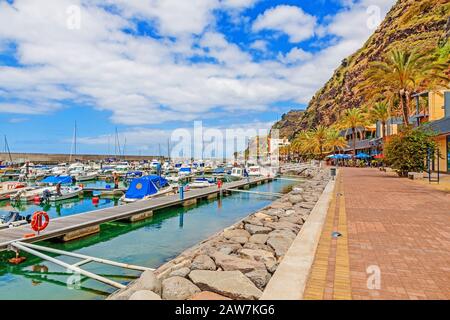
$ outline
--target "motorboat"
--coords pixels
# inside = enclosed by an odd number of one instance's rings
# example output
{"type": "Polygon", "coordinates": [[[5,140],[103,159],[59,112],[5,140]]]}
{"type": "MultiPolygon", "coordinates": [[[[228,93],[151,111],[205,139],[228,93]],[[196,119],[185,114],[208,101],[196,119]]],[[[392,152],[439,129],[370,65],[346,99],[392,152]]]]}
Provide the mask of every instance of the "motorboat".
{"type": "Polygon", "coordinates": [[[125,194],[119,199],[125,203],[131,203],[142,200],[145,200],[156,197],[169,194],[169,193],[173,192],[173,188],[166,179],[160,176],[156,175],[149,175],[134,179],[131,183],[130,186],[125,194]]]}
{"type": "Polygon", "coordinates": [[[184,166],[180,167],[178,172],[178,176],[188,176],[192,175],[193,172],[190,166],[184,166]]]}
{"type": "MultiPolygon", "coordinates": [[[[10,196],[15,194],[21,190],[25,188],[27,188],[27,184],[26,183],[18,182],[4,182],[0,184],[0,200],[5,200],[10,199],[10,196]]],[[[32,189],[28,187],[28,189],[28,190],[32,189]]]]}
{"type": "Polygon", "coordinates": [[[59,195],[56,191],[52,193],[49,199],[51,202],[62,201],[60,200],[65,200],[77,197],[83,192],[83,188],[80,186],[64,186],[60,188],[60,192],[59,195]]]}
{"type": "Polygon", "coordinates": [[[244,178],[245,176],[244,172],[245,172],[243,168],[239,167],[233,167],[231,170],[230,177],[234,180],[239,180],[244,178]]]}
{"type": "Polygon", "coordinates": [[[58,184],[71,184],[73,181],[72,177],[67,175],[63,176],[49,176],[42,180],[37,183],[38,185],[42,185],[55,186],[58,184]]]}
{"type": "Polygon", "coordinates": [[[25,190],[23,189],[19,191],[15,194],[10,196],[10,200],[14,202],[27,201],[33,201],[37,196],[40,200],[41,199],[43,198],[44,194],[49,195],[56,191],[56,186],[49,186],[51,187],[34,188],[30,190],[25,190]]]}
{"type": "Polygon", "coordinates": [[[72,176],[77,182],[94,180],[98,178],[99,175],[98,172],[94,171],[85,171],[72,175],[72,176]]]}
{"type": "Polygon", "coordinates": [[[130,171],[126,173],[124,181],[130,182],[134,179],[137,178],[142,177],[144,173],[141,171],[130,171]]]}
{"type": "Polygon", "coordinates": [[[12,211],[8,213],[1,216],[0,217],[0,229],[15,227],[22,225],[27,224],[31,221],[31,217],[30,215],[26,216],[27,217],[21,215],[20,213],[15,211],[12,211]]]}
{"type": "Polygon", "coordinates": [[[216,177],[223,177],[225,174],[225,169],[222,167],[217,167],[219,168],[214,169],[212,173],[213,176],[216,177]]]}
{"type": "Polygon", "coordinates": [[[253,176],[257,177],[262,175],[261,170],[261,168],[262,167],[254,165],[256,166],[250,166],[248,169],[248,174],[249,176],[253,176]]]}
{"type": "Polygon", "coordinates": [[[215,185],[215,183],[213,181],[209,180],[206,178],[195,178],[193,182],[189,183],[189,188],[195,189],[196,188],[205,188],[210,187],[215,185]]]}

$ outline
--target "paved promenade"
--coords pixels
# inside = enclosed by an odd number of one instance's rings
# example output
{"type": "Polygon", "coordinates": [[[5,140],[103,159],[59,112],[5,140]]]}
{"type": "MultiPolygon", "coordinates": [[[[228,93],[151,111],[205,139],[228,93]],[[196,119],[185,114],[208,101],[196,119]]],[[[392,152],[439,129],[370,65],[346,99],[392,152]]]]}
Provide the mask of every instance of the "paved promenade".
{"type": "Polygon", "coordinates": [[[341,171],[323,230],[305,293],[305,299],[450,299],[450,193],[443,191],[405,179],[401,179],[374,169],[343,168],[341,171]],[[336,238],[331,236],[335,230],[343,235],[336,238]]]}

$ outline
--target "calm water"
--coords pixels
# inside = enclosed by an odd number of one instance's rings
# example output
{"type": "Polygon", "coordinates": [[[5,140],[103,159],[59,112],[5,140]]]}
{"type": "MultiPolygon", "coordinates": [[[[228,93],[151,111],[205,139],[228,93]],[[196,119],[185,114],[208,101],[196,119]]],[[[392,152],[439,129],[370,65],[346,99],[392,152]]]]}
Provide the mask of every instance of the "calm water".
{"type": "MultiPolygon", "coordinates": [[[[69,251],[76,252],[122,262],[146,266],[155,268],[175,257],[184,250],[190,247],[257,210],[269,204],[273,199],[261,196],[237,193],[217,201],[202,201],[196,207],[186,208],[181,207],[164,209],[155,213],[154,217],[142,222],[132,224],[115,222],[102,225],[100,233],[80,240],[67,243],[59,243],[45,242],[41,244],[69,251]]],[[[83,277],[81,287],[77,289],[69,289],[66,284],[68,277],[64,269],[31,256],[27,256],[27,261],[20,266],[13,266],[5,263],[6,255],[4,254],[0,263],[0,299],[102,299],[112,292],[114,288],[83,277]]],[[[84,269],[105,275],[118,282],[126,283],[138,276],[137,272],[96,264],[87,264],[84,269]]],[[[280,192],[294,182],[276,180],[272,183],[259,186],[251,190],[270,192],[280,192]]],[[[84,199],[69,209],[60,210],[62,216],[66,216],[70,210],[75,214],[75,208],[80,209],[84,205],[88,208],[91,199],[84,199]]],[[[60,260],[73,263],[79,260],[58,256],[60,260]]],[[[114,201],[104,205],[114,205],[114,201]]]]}

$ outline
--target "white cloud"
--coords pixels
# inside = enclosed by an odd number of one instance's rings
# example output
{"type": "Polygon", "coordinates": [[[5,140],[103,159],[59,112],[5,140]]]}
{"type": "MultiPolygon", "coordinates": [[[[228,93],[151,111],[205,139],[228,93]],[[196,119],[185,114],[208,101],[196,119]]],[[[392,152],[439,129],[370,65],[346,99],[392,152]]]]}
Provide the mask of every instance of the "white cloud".
{"type": "Polygon", "coordinates": [[[259,15],[253,24],[252,28],[256,32],[263,30],[272,30],[282,32],[288,35],[291,42],[296,43],[306,40],[314,36],[314,32],[317,18],[304,12],[300,7],[284,5],[279,5],[279,6],[266,10],[263,14],[259,15]]]}
{"type": "Polygon", "coordinates": [[[268,47],[268,42],[264,40],[257,40],[250,44],[250,48],[263,52],[267,51],[268,47]]]}
{"type": "MultiPolygon", "coordinates": [[[[185,1],[191,6],[183,13],[169,12],[174,2],[116,0],[123,16],[106,11],[94,5],[101,2],[92,0],[82,1],[81,30],[71,30],[66,27],[67,7],[74,4],[81,4],[80,0],[50,0],[39,2],[31,0],[16,0],[13,5],[0,1],[0,43],[13,42],[17,45],[17,59],[26,66],[20,68],[0,66],[0,87],[2,99],[18,102],[1,102],[0,113],[40,114],[57,110],[68,100],[110,112],[112,121],[123,124],[138,126],[175,120],[184,121],[216,117],[220,118],[232,113],[247,116],[251,112],[264,112],[275,102],[292,100],[306,104],[316,90],[327,80],[342,59],[359,48],[373,31],[362,25],[368,4],[379,4],[383,14],[394,0],[364,0],[345,9],[323,26],[328,33],[339,37],[336,43],[312,55],[298,47],[281,57],[255,62],[250,54],[228,40],[214,28],[213,10],[233,5],[240,8],[253,5],[254,1],[234,1],[226,3],[217,1],[185,1]],[[157,40],[149,37],[137,37],[123,32],[123,28],[134,28],[133,22],[127,18],[141,16],[155,21],[161,34],[174,36],[157,40]],[[350,21],[359,21],[357,27],[367,30],[354,32],[344,26],[350,21]]],[[[292,28],[286,31],[296,37],[305,37],[294,33],[298,26],[295,21],[287,19],[292,28]]],[[[263,48],[264,43],[256,41],[249,46],[263,48]]],[[[265,12],[261,17],[269,16],[277,7],[265,12]]],[[[270,18],[270,23],[278,27],[277,19],[270,18]]],[[[293,6],[295,13],[302,9],[293,6]]]]}
{"type": "Polygon", "coordinates": [[[313,54],[302,49],[297,47],[294,47],[294,48],[284,55],[280,53],[279,52],[278,59],[284,63],[289,64],[297,63],[312,59],[313,58],[313,54]]]}

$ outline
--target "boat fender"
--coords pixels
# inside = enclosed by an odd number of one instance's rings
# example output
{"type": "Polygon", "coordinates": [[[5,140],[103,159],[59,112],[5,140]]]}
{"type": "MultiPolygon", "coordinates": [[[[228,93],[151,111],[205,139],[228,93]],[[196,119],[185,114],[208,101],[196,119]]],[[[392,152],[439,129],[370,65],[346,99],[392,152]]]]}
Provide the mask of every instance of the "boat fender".
{"type": "Polygon", "coordinates": [[[39,232],[44,230],[48,225],[50,220],[48,215],[47,212],[43,211],[38,211],[34,213],[31,220],[31,227],[34,231],[39,232]],[[44,218],[44,222],[43,220],[44,218]]]}

